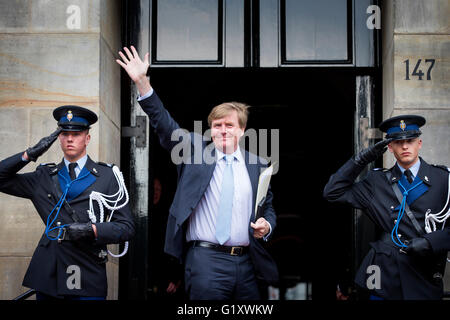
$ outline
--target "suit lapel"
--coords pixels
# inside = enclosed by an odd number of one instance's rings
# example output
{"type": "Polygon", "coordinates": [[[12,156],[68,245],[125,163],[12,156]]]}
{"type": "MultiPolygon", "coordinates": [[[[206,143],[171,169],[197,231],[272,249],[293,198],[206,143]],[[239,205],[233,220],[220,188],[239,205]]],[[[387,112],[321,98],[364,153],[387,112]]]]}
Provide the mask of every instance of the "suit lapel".
{"type": "MultiPolygon", "coordinates": [[[[184,223],[204,195],[209,184],[212,178],[216,165],[217,161],[215,160],[213,161],[204,161],[200,164],[188,164],[189,168],[195,173],[197,181],[199,182],[198,189],[195,185],[197,191],[194,195],[186,199],[186,210],[181,211],[180,214],[176,214],[177,223],[180,225],[184,223]]],[[[214,145],[212,142],[211,144],[205,147],[206,152],[214,159],[216,155],[214,145]]]]}
{"type": "MultiPolygon", "coordinates": [[[[216,166],[217,160],[216,160],[211,163],[205,162],[202,163],[202,171],[204,172],[200,189],[199,197],[197,202],[199,201],[204,194],[211,180],[216,166]]],[[[208,150],[212,156],[213,157],[215,158],[216,156],[215,148],[213,143],[209,144],[205,149],[212,148],[212,150],[208,150]]]]}

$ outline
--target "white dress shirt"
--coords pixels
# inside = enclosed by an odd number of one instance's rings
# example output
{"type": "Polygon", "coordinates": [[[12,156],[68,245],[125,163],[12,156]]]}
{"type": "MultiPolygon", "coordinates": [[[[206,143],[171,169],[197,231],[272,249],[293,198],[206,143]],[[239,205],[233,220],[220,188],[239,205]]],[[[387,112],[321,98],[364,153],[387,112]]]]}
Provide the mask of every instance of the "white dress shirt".
{"type": "MultiPolygon", "coordinates": [[[[215,229],[221,192],[223,173],[226,163],[224,158],[225,154],[216,149],[216,155],[217,163],[211,180],[202,198],[190,216],[186,236],[186,241],[200,240],[218,243],[215,236],[216,228],[215,229]]],[[[250,180],[244,159],[239,148],[231,155],[234,155],[234,160],[232,164],[234,183],[234,192],[232,212],[231,233],[230,239],[223,245],[232,246],[247,246],[249,243],[249,234],[248,230],[252,208],[252,202],[253,192],[250,180]]]]}

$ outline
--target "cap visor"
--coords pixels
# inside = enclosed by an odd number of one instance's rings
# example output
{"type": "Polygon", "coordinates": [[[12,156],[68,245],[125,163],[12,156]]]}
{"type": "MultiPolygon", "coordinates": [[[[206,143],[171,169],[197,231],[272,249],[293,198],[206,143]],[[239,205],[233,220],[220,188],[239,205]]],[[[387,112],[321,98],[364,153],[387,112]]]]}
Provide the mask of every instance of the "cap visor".
{"type": "Polygon", "coordinates": [[[399,132],[388,134],[386,135],[386,139],[400,140],[404,140],[416,138],[420,136],[421,134],[421,132],[413,131],[409,131],[411,132],[399,132]]]}

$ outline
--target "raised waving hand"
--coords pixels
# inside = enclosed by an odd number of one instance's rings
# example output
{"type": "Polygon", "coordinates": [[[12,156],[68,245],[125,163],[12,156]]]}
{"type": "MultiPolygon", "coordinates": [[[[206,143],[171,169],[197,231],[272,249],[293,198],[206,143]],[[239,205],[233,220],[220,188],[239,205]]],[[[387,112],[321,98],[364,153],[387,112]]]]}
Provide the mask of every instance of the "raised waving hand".
{"type": "Polygon", "coordinates": [[[141,60],[137,51],[134,46],[130,46],[130,49],[124,47],[125,54],[121,51],[119,51],[119,55],[122,59],[116,59],[116,61],[127,73],[134,83],[135,83],[140,94],[143,95],[150,91],[151,87],[149,80],[147,77],[147,71],[150,65],[149,62],[149,53],[147,52],[144,57],[144,60],[141,60]]]}

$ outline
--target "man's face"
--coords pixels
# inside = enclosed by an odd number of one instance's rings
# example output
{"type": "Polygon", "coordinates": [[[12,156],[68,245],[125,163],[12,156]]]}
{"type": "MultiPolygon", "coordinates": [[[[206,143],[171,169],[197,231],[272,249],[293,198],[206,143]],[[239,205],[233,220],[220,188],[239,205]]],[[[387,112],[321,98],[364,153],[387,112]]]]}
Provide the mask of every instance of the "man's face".
{"type": "Polygon", "coordinates": [[[398,140],[392,141],[388,146],[389,151],[393,153],[397,161],[403,168],[407,169],[411,167],[417,160],[419,151],[422,145],[422,140],[418,138],[412,138],[414,139],[398,140]]]}
{"type": "Polygon", "coordinates": [[[212,121],[211,126],[211,133],[212,139],[217,149],[221,151],[226,154],[230,154],[234,152],[237,148],[240,138],[243,134],[245,128],[240,128],[238,118],[237,112],[234,110],[226,116],[222,118],[218,119],[212,121]]]}
{"type": "Polygon", "coordinates": [[[59,136],[60,144],[63,152],[66,159],[72,161],[76,161],[82,157],[86,154],[86,148],[89,143],[90,139],[90,134],[86,131],[77,132],[75,131],[62,131],[59,136]]]}

